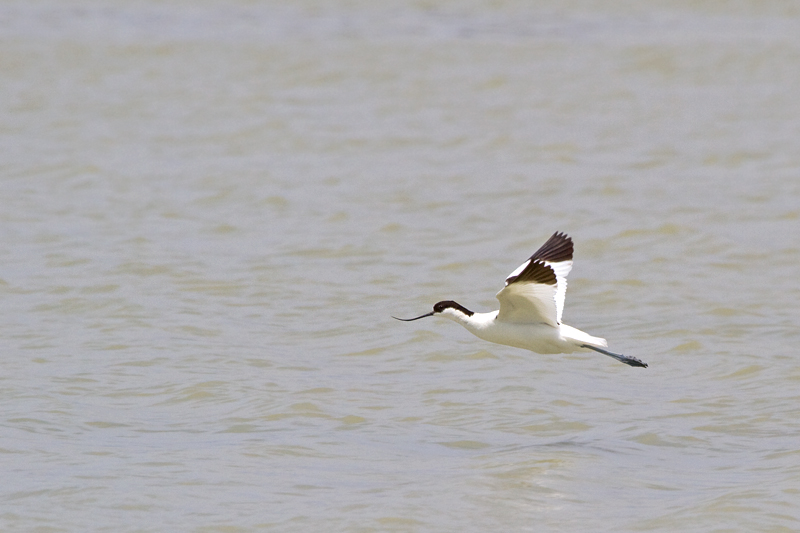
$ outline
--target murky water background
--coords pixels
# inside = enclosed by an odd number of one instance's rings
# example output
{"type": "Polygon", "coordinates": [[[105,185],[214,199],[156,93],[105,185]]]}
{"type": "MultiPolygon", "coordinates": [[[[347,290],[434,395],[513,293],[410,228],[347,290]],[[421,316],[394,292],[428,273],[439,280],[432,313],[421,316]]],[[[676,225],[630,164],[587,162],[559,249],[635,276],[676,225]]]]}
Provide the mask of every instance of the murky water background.
{"type": "Polygon", "coordinates": [[[0,4],[0,475],[0,530],[11,531],[794,531],[800,528],[800,265],[800,9],[784,2],[388,2],[25,2],[0,4]],[[648,370],[626,367],[598,354],[540,355],[486,343],[447,321],[395,322],[388,315],[415,316],[446,297],[480,312],[492,309],[504,277],[556,230],[569,232],[577,243],[564,320],[651,364],[648,370]]]}

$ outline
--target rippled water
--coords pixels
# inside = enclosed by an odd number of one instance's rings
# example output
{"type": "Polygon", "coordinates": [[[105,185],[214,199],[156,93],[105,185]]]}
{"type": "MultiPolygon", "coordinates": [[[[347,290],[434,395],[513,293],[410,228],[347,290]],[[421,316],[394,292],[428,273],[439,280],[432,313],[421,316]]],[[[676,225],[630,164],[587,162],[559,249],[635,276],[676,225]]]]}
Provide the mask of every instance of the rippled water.
{"type": "Polygon", "coordinates": [[[702,3],[393,3],[109,2],[4,2],[0,7],[0,318],[3,348],[0,381],[0,530],[17,531],[788,531],[800,529],[800,333],[797,326],[800,268],[800,10],[782,2],[702,3]],[[417,316],[441,299],[454,299],[473,310],[491,310],[504,277],[556,230],[568,232],[577,243],[564,320],[651,364],[647,370],[627,367],[597,354],[541,355],[485,343],[446,320],[397,323],[389,315],[417,316]]]}

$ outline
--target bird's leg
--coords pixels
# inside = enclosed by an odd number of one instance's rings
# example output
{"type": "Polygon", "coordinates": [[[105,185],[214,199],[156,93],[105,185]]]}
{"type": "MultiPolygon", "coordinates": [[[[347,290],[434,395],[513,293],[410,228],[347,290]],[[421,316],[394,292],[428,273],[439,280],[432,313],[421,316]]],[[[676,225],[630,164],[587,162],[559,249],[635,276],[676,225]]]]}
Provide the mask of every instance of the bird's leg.
{"type": "Polygon", "coordinates": [[[630,366],[647,368],[649,366],[637,358],[611,352],[604,349],[593,346],[586,344],[580,346],[586,348],[587,348],[608,356],[613,358],[621,362],[630,366]]]}

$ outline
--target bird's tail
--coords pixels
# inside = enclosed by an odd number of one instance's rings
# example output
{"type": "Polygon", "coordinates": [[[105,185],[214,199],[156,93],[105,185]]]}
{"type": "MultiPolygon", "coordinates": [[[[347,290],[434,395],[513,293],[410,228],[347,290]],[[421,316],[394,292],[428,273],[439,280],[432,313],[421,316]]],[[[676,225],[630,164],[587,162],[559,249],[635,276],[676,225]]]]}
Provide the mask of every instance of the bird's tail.
{"type": "Polygon", "coordinates": [[[637,358],[616,353],[606,350],[607,346],[607,341],[602,338],[594,337],[584,332],[563,324],[561,326],[561,335],[566,339],[573,341],[576,347],[592,350],[603,354],[613,358],[627,365],[647,368],[648,365],[637,358]]]}
{"type": "Polygon", "coordinates": [[[561,323],[560,330],[561,336],[566,339],[574,342],[579,347],[583,347],[583,345],[588,345],[593,347],[604,348],[608,346],[606,339],[592,336],[582,331],[567,325],[561,323]]]}

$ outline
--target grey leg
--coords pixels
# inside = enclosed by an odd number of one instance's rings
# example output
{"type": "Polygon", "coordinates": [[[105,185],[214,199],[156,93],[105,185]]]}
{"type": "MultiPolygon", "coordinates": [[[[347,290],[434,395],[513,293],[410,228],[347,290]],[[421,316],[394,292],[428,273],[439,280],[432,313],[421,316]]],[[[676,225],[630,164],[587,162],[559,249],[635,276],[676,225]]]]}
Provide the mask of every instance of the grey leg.
{"type": "Polygon", "coordinates": [[[630,366],[647,368],[648,365],[637,358],[614,353],[601,348],[585,344],[580,347],[587,348],[603,354],[613,358],[621,362],[630,366]]]}

